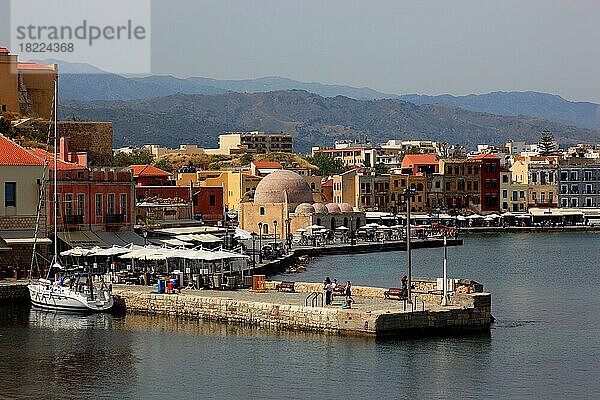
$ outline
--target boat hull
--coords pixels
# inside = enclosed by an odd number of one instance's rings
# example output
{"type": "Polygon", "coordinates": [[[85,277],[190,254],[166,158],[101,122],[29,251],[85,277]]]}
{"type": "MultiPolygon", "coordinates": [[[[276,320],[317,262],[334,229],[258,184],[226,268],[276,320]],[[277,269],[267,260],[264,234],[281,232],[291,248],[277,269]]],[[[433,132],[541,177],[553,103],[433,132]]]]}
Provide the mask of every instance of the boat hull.
{"type": "Polygon", "coordinates": [[[109,311],[114,304],[114,300],[112,296],[106,292],[100,292],[93,301],[84,293],[78,292],[62,286],[42,284],[30,284],[28,287],[32,305],[37,308],[68,311],[83,312],[102,312],[109,311]]]}

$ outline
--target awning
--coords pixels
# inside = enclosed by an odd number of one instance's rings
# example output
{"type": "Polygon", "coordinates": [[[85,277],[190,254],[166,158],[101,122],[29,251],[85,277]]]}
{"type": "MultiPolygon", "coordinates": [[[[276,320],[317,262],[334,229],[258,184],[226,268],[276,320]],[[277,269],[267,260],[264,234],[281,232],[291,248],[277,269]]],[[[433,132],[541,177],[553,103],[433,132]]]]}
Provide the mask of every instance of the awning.
{"type": "Polygon", "coordinates": [[[100,231],[74,231],[72,232],[58,232],[59,239],[71,247],[80,247],[89,248],[97,246],[104,248],[110,247],[115,245],[120,246],[125,246],[130,244],[143,245],[144,243],[144,239],[132,231],[110,232],[100,231]]]}
{"type": "Polygon", "coordinates": [[[215,236],[211,234],[188,234],[186,235],[178,235],[177,234],[176,239],[183,241],[194,241],[204,243],[216,243],[222,241],[222,239],[215,236]]]}
{"type": "Polygon", "coordinates": [[[35,234],[35,230],[15,230],[11,231],[0,231],[0,236],[6,243],[10,247],[11,244],[33,244],[35,240],[39,244],[45,244],[52,243],[50,239],[46,237],[37,237],[37,239],[34,238],[35,234]]]}
{"type": "Polygon", "coordinates": [[[154,230],[154,232],[161,234],[173,235],[190,234],[212,233],[225,231],[221,228],[212,226],[187,226],[189,227],[166,228],[154,230]]]}
{"type": "Polygon", "coordinates": [[[110,245],[105,242],[100,238],[90,231],[75,231],[71,232],[58,232],[57,234],[59,239],[71,247],[82,247],[89,248],[97,246],[100,247],[109,247],[110,245]]]}

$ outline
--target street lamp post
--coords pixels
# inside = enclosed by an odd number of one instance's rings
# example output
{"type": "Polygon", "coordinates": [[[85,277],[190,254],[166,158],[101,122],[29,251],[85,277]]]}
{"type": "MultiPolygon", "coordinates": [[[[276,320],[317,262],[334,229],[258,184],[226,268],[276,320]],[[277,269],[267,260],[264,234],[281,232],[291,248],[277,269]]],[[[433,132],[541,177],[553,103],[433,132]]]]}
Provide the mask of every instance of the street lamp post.
{"type": "Polygon", "coordinates": [[[261,222],[258,223],[259,231],[259,263],[263,264],[262,263],[262,233],[263,223],[261,222]]]}
{"type": "Polygon", "coordinates": [[[407,293],[408,301],[411,302],[412,282],[412,259],[410,241],[410,229],[411,207],[410,205],[411,201],[411,197],[414,193],[413,189],[409,187],[405,191],[404,195],[406,199],[406,215],[407,219],[406,224],[406,241],[407,263],[407,293]]]}
{"type": "Polygon", "coordinates": [[[444,231],[443,242],[444,246],[443,273],[443,295],[441,305],[443,306],[447,306],[448,295],[447,293],[448,291],[447,284],[447,240],[446,234],[444,231]]]}
{"type": "Polygon", "coordinates": [[[277,245],[277,224],[278,224],[277,220],[275,220],[273,221],[274,229],[274,241],[273,250],[274,252],[277,245]]]}
{"type": "Polygon", "coordinates": [[[286,238],[287,248],[290,249],[291,249],[291,220],[292,219],[288,218],[285,220],[287,229],[286,238]]]}
{"type": "MultiPolygon", "coordinates": [[[[256,266],[256,262],[255,245],[257,237],[258,236],[256,232],[252,232],[251,234],[252,244],[252,270],[254,270],[255,266],[256,266]]],[[[252,271],[253,272],[254,274],[254,271],[252,271]]]]}
{"type": "Polygon", "coordinates": [[[144,240],[144,246],[148,245],[147,244],[147,240],[148,232],[147,230],[144,230],[142,234],[143,234],[144,240]]]}

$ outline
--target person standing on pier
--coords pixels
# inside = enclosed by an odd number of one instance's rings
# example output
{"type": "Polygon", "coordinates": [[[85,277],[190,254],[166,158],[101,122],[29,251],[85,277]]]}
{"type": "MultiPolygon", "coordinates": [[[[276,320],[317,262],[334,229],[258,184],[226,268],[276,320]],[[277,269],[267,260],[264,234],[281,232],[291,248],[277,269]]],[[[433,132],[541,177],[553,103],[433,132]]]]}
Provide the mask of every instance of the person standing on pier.
{"type": "Polygon", "coordinates": [[[345,296],[346,308],[352,308],[351,306],[354,301],[352,294],[351,288],[352,286],[350,281],[347,281],[345,288],[345,296]]]}
{"type": "Polygon", "coordinates": [[[331,280],[329,276],[325,279],[324,283],[325,297],[325,304],[327,305],[331,305],[332,301],[332,297],[333,289],[331,280]]]}

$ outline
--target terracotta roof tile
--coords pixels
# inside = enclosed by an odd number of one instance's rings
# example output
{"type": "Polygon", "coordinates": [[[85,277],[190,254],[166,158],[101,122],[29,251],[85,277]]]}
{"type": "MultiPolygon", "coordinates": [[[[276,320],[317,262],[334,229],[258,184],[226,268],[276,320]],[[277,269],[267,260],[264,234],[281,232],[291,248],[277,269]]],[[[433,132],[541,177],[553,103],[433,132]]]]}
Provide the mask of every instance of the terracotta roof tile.
{"type": "Polygon", "coordinates": [[[43,166],[44,164],[42,160],[25,149],[4,136],[0,134],[0,165],[21,166],[43,166]]]}
{"type": "Polygon", "coordinates": [[[19,62],[18,65],[18,70],[41,70],[54,71],[54,70],[53,66],[41,65],[42,64],[23,62],[19,62]]]}
{"type": "Polygon", "coordinates": [[[168,177],[172,175],[170,173],[153,166],[149,165],[130,165],[128,168],[132,170],[134,177],[168,177]]]}
{"type": "Polygon", "coordinates": [[[279,162],[263,161],[256,161],[252,163],[254,164],[256,168],[273,169],[283,169],[283,167],[279,162]]]}
{"type": "MultiPolygon", "coordinates": [[[[54,170],[54,157],[53,153],[46,152],[45,150],[37,148],[30,148],[29,151],[36,156],[42,161],[47,161],[49,166],[50,170],[54,170]]],[[[74,170],[87,170],[87,167],[74,163],[68,162],[58,159],[57,163],[59,171],[74,170]]]]}
{"type": "Polygon", "coordinates": [[[436,156],[432,154],[408,154],[404,156],[401,164],[402,168],[407,168],[413,165],[417,164],[421,165],[426,164],[438,164],[438,160],[436,156]]]}

